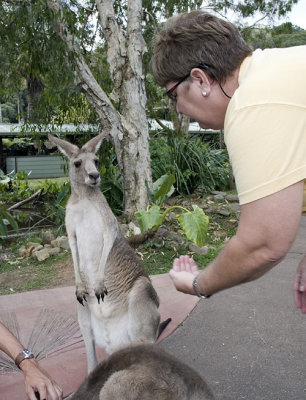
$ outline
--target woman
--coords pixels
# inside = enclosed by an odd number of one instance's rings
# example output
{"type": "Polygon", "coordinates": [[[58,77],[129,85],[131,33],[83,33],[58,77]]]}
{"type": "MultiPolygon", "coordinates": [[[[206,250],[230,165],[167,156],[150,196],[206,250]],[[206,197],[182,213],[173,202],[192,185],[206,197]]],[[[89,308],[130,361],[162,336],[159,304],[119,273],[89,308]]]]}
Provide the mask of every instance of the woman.
{"type": "MultiPolygon", "coordinates": [[[[199,273],[197,266],[189,256],[183,256],[175,260],[170,275],[177,289],[186,293],[207,297],[223,289],[259,278],[282,260],[290,248],[296,236],[301,217],[303,198],[303,186],[306,173],[306,46],[278,49],[257,50],[253,52],[243,39],[234,25],[200,10],[189,12],[170,18],[155,39],[152,69],[156,82],[166,88],[167,95],[176,102],[177,112],[187,115],[196,120],[201,128],[224,129],[225,141],[229,153],[241,206],[241,215],[237,232],[214,261],[199,273]]],[[[306,257],[298,268],[294,288],[296,306],[306,313],[306,257]]]]}

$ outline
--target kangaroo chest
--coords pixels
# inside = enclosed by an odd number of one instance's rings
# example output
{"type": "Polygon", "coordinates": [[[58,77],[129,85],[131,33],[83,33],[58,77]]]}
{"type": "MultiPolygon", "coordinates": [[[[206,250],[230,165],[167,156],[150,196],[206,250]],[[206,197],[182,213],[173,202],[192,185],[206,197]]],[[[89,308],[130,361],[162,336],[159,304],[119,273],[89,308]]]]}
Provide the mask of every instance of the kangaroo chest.
{"type": "Polygon", "coordinates": [[[94,275],[98,269],[103,249],[105,243],[110,241],[113,235],[112,232],[112,227],[107,225],[99,209],[88,200],[84,199],[76,204],[68,207],[66,216],[67,221],[75,235],[79,261],[80,272],[85,271],[88,279],[92,273],[94,275]]]}

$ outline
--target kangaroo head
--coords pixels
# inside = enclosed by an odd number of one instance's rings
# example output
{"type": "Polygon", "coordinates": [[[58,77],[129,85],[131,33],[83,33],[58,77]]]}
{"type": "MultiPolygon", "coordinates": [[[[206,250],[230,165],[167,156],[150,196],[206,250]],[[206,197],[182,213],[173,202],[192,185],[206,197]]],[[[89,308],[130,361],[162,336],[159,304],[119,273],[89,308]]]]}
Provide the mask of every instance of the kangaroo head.
{"type": "Polygon", "coordinates": [[[104,131],[90,140],[81,148],[66,141],[58,138],[50,134],[48,136],[49,140],[56,145],[61,152],[69,159],[69,172],[70,180],[73,182],[90,186],[98,186],[100,183],[100,177],[98,169],[98,159],[96,154],[100,147],[103,139],[107,132],[104,131]]]}

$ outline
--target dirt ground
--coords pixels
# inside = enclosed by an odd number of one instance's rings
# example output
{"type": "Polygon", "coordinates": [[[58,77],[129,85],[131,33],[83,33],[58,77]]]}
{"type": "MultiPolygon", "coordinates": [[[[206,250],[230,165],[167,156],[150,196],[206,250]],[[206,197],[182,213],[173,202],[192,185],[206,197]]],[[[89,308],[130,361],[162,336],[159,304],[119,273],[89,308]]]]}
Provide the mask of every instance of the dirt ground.
{"type": "MultiPolygon", "coordinates": [[[[54,273],[48,277],[47,283],[40,286],[40,289],[57,287],[66,286],[74,286],[75,283],[72,258],[70,257],[63,261],[56,261],[52,266],[54,273]]],[[[12,294],[15,290],[13,289],[20,286],[25,282],[35,278],[35,275],[38,276],[33,270],[33,266],[31,264],[21,269],[17,269],[13,271],[6,272],[0,273],[0,287],[12,288],[11,289],[12,294]]]]}

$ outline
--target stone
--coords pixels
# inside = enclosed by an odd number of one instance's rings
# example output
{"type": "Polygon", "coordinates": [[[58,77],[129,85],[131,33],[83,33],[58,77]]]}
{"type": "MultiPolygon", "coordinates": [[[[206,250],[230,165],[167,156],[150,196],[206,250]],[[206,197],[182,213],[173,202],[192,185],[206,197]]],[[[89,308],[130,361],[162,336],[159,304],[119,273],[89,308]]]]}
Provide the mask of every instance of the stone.
{"type": "Polygon", "coordinates": [[[37,251],[33,253],[33,255],[39,262],[40,260],[40,262],[45,260],[49,258],[50,256],[49,250],[47,249],[44,249],[37,251]]]}
{"type": "Polygon", "coordinates": [[[189,246],[189,250],[195,253],[200,255],[204,255],[207,254],[208,250],[208,248],[209,247],[205,246],[200,247],[198,246],[194,243],[190,243],[189,246]]]}
{"type": "Polygon", "coordinates": [[[128,225],[129,230],[133,232],[134,235],[138,235],[141,234],[141,231],[139,227],[137,226],[132,222],[131,221],[128,225]]]}
{"type": "Polygon", "coordinates": [[[45,247],[41,245],[34,247],[34,250],[33,248],[32,253],[34,253],[43,249],[45,247]]]}
{"type": "Polygon", "coordinates": [[[51,242],[52,247],[58,247],[62,248],[66,250],[69,250],[70,248],[68,238],[65,236],[61,236],[63,237],[59,237],[51,241],[51,242]]]}
{"type": "Polygon", "coordinates": [[[18,253],[19,257],[25,257],[26,255],[26,253],[27,251],[25,246],[23,246],[18,249],[18,253]]]}
{"type": "Polygon", "coordinates": [[[129,235],[129,228],[127,224],[120,224],[120,229],[122,234],[126,237],[129,235]]]}
{"type": "Polygon", "coordinates": [[[27,247],[28,248],[32,247],[36,247],[35,248],[41,245],[40,243],[36,242],[27,242],[26,248],[27,247]]]}
{"type": "Polygon", "coordinates": [[[227,192],[217,191],[212,191],[211,193],[214,195],[223,195],[221,196],[225,197],[226,193],[227,192]]]}
{"type": "Polygon", "coordinates": [[[224,202],[224,200],[225,198],[223,194],[217,194],[214,196],[214,200],[218,202],[224,202]]]}
{"type": "Polygon", "coordinates": [[[230,202],[239,202],[239,200],[238,195],[232,194],[227,194],[225,197],[226,200],[230,202]]]}
{"type": "Polygon", "coordinates": [[[155,238],[162,238],[162,239],[166,238],[169,234],[170,233],[168,229],[163,225],[161,225],[157,230],[155,234],[155,238]]]}
{"type": "Polygon", "coordinates": [[[240,207],[239,203],[231,203],[227,205],[229,206],[228,207],[233,211],[240,211],[240,207]]]}
{"type": "Polygon", "coordinates": [[[53,247],[51,248],[47,248],[48,251],[50,255],[59,254],[61,250],[59,247],[53,247]]]}
{"type": "Polygon", "coordinates": [[[52,231],[49,230],[42,233],[42,243],[45,244],[50,244],[53,239],[54,241],[55,237],[52,231]]]}
{"type": "Polygon", "coordinates": [[[218,213],[220,215],[227,217],[231,215],[232,214],[228,211],[224,210],[219,210],[218,213]]]}
{"type": "Polygon", "coordinates": [[[39,246],[30,245],[29,247],[29,244],[26,250],[26,256],[29,257],[31,256],[36,247],[37,247],[39,246]]]}

